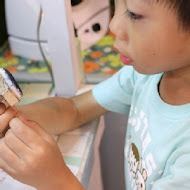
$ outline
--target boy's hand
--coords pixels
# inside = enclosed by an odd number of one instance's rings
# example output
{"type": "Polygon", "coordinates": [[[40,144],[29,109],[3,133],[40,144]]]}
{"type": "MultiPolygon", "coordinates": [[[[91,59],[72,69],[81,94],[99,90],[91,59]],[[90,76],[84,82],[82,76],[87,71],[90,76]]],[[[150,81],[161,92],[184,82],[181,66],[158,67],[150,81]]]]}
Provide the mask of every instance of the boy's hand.
{"type": "Polygon", "coordinates": [[[22,182],[33,186],[40,189],[51,189],[48,184],[56,185],[60,184],[61,180],[64,184],[64,174],[68,173],[68,169],[64,163],[62,156],[56,143],[54,139],[36,123],[26,120],[22,118],[13,118],[9,124],[10,128],[5,134],[4,138],[0,139],[0,168],[6,171],[9,175],[18,180],[22,182]]]}
{"type": "Polygon", "coordinates": [[[10,120],[17,114],[17,110],[16,107],[10,107],[6,108],[6,105],[2,103],[0,103],[0,137],[1,139],[4,135],[8,127],[10,120]]]}

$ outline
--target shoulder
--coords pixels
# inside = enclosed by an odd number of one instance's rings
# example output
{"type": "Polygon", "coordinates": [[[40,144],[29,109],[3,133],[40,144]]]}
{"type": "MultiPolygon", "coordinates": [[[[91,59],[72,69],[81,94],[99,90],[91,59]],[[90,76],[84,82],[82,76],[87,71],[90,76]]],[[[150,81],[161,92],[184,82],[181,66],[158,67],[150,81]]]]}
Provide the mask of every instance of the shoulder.
{"type": "Polygon", "coordinates": [[[137,88],[138,87],[142,88],[152,76],[144,75],[140,74],[133,69],[133,67],[129,66],[124,66],[123,68],[118,71],[118,72],[108,79],[94,86],[93,91],[93,95],[95,99],[100,105],[108,110],[117,112],[122,113],[128,113],[130,108],[131,102],[134,92],[137,88]]]}
{"type": "Polygon", "coordinates": [[[156,85],[160,80],[163,73],[160,73],[151,75],[147,75],[139,73],[132,67],[130,66],[124,66],[114,77],[113,75],[112,82],[111,81],[109,82],[113,83],[113,80],[118,82],[115,84],[120,84],[121,87],[125,89],[126,90],[131,88],[129,87],[132,87],[134,91],[134,88],[140,88],[140,89],[144,87],[150,87],[151,84],[156,85]]]}
{"type": "Polygon", "coordinates": [[[131,66],[124,66],[124,67],[111,77],[104,81],[96,85],[95,84],[94,91],[107,91],[112,94],[114,93],[118,94],[120,92],[126,93],[132,95],[135,89],[140,87],[141,88],[150,84],[151,83],[156,83],[156,81],[159,81],[161,77],[161,74],[149,75],[147,75],[141,74],[134,70],[135,69],[131,66]]]}

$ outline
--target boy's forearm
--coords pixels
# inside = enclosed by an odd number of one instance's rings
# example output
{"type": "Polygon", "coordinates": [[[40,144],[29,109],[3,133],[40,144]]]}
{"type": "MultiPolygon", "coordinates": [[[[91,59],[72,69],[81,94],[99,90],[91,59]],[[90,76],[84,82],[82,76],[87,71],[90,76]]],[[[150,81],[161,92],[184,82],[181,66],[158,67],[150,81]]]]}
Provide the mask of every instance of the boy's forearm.
{"type": "Polygon", "coordinates": [[[22,106],[18,106],[18,110],[19,109],[21,113],[24,113],[25,117],[30,120],[36,121],[38,123],[43,127],[51,134],[60,134],[66,131],[72,130],[92,120],[101,115],[106,113],[107,111],[96,102],[91,91],[88,92],[72,98],[53,97],[44,99],[31,104],[22,106]]]}
{"type": "Polygon", "coordinates": [[[48,185],[44,188],[39,188],[36,190],[85,190],[85,189],[82,185],[78,180],[73,178],[74,179],[71,179],[65,183],[64,181],[64,177],[62,180],[62,184],[61,182],[56,184],[52,183],[54,184],[46,184],[48,185]]]}
{"type": "Polygon", "coordinates": [[[76,125],[77,115],[77,110],[72,100],[70,99],[58,97],[54,97],[52,98],[48,98],[26,105],[18,106],[19,114],[24,115],[27,119],[32,120],[38,123],[43,127],[51,134],[60,134],[66,131],[71,130],[77,127],[76,125]]]}
{"type": "Polygon", "coordinates": [[[64,170],[62,174],[57,174],[56,179],[52,180],[50,178],[49,184],[48,182],[42,187],[36,189],[40,190],[85,190],[85,189],[82,185],[70,170],[67,166],[65,170],[64,170]]]}

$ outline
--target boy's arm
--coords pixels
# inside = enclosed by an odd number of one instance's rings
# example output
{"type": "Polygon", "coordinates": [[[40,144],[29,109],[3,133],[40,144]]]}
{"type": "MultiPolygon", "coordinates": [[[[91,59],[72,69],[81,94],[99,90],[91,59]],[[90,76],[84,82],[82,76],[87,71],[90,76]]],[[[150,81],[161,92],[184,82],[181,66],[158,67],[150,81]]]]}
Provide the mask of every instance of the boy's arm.
{"type": "Polygon", "coordinates": [[[56,97],[48,98],[27,105],[19,106],[17,107],[19,111],[19,114],[24,115],[28,120],[32,120],[38,123],[42,126],[51,134],[60,134],[66,131],[75,129],[76,128],[87,122],[92,120],[101,115],[106,113],[107,111],[99,105],[96,101],[93,96],[92,91],[89,91],[85,93],[71,98],[56,97]]]}

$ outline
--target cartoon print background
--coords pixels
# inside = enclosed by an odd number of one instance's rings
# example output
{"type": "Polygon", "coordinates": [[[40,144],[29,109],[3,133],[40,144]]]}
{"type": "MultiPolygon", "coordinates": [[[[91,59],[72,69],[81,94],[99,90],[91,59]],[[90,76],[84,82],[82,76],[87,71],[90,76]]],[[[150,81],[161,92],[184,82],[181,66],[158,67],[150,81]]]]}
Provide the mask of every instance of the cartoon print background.
{"type": "MultiPolygon", "coordinates": [[[[91,78],[92,76],[91,83],[97,83],[95,79],[93,82],[93,76],[98,77],[97,74],[100,74],[105,76],[108,77],[117,72],[123,65],[123,64],[120,60],[119,55],[118,53],[114,51],[113,47],[112,47],[114,43],[114,36],[112,33],[108,32],[104,37],[93,46],[81,52],[82,57],[83,61],[83,68],[87,83],[90,76],[91,78]]],[[[7,42],[1,47],[0,48],[0,66],[1,68],[5,68],[14,74],[15,72],[20,73],[26,73],[29,75],[35,73],[39,74],[39,80],[40,82],[42,74],[47,74],[48,70],[44,62],[42,61],[27,59],[26,58],[14,55],[10,50],[10,48],[8,42],[7,42]]],[[[32,77],[31,76],[30,81],[28,82],[32,82],[32,77]]],[[[24,79],[22,81],[26,82],[24,79]]],[[[36,77],[35,80],[36,82],[36,77]]]]}

